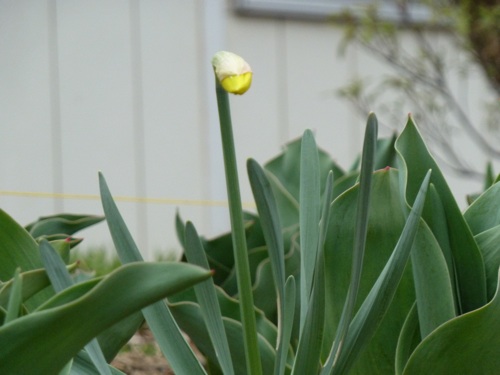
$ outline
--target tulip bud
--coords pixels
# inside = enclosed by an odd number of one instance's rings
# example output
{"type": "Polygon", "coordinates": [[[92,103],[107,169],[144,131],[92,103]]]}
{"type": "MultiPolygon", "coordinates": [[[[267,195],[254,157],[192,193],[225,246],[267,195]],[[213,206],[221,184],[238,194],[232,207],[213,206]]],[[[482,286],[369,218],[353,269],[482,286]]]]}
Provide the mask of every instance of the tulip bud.
{"type": "Polygon", "coordinates": [[[240,95],[245,93],[250,87],[252,80],[252,71],[248,63],[241,57],[233,53],[225,51],[220,51],[215,54],[212,60],[212,64],[214,69],[215,74],[220,84],[227,92],[240,95]]]}

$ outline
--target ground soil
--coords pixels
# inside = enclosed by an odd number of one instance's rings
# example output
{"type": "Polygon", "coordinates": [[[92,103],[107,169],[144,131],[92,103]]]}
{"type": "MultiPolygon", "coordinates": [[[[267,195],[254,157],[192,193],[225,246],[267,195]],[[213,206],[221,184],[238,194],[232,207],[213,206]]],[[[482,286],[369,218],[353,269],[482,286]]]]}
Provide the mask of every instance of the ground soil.
{"type": "Polygon", "coordinates": [[[115,367],[129,375],[170,375],[174,374],[171,370],[166,360],[149,330],[145,327],[140,329],[123,349],[115,358],[111,364],[115,367]]]}

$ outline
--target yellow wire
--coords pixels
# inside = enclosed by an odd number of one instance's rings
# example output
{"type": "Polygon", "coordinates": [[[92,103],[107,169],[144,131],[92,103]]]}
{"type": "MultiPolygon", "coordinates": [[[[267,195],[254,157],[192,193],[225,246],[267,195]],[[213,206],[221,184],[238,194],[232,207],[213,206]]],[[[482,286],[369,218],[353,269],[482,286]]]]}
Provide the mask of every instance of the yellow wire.
{"type": "MultiPolygon", "coordinates": [[[[174,199],[166,198],[132,197],[134,196],[118,196],[113,197],[115,201],[119,201],[141,203],[146,203],[191,206],[226,206],[228,205],[227,201],[203,200],[174,199]]],[[[0,190],[0,195],[21,197],[40,198],[84,200],[100,200],[100,195],[82,194],[54,193],[44,192],[27,192],[4,190],[0,190]]],[[[245,202],[242,206],[249,208],[254,208],[256,204],[249,202],[245,202]]]]}

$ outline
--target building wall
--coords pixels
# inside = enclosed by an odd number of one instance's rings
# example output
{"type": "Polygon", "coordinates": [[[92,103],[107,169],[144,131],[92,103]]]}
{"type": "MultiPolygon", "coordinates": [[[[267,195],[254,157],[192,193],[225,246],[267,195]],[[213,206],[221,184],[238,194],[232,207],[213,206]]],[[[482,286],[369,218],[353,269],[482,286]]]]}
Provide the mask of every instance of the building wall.
{"type": "MultiPolygon", "coordinates": [[[[283,144],[310,128],[316,132],[319,145],[331,153],[341,165],[348,167],[360,148],[364,121],[349,104],[334,95],[335,90],[347,84],[354,78],[384,74],[388,68],[362,50],[351,47],[342,58],[337,54],[343,26],[322,22],[237,16],[230,1],[90,0],[0,0],[0,207],[24,225],[40,216],[63,212],[101,214],[97,172],[102,171],[114,196],[160,198],[156,203],[118,201],[119,208],[144,254],[150,258],[156,252],[179,248],[174,229],[174,216],[177,208],[183,218],[194,222],[201,234],[214,235],[228,228],[227,207],[217,205],[226,195],[210,58],[217,51],[223,49],[242,54],[254,70],[253,88],[244,96],[231,98],[234,127],[243,200],[251,203],[251,194],[245,175],[245,159],[252,157],[263,163],[278,153],[283,144]],[[38,193],[62,193],[64,198],[45,197],[38,193]]],[[[87,246],[111,245],[105,224],[81,232],[87,246]]],[[[467,83],[468,96],[462,98],[465,104],[476,103],[485,85],[478,79],[465,83],[456,79],[458,91],[467,83]]],[[[454,186],[458,196],[477,188],[477,184],[461,181],[454,186]]]]}

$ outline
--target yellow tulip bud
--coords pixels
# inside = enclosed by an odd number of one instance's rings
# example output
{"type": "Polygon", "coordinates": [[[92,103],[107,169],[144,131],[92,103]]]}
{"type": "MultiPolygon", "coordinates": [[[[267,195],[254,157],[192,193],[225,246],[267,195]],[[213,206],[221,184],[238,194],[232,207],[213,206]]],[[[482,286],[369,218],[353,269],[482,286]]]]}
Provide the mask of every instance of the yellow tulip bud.
{"type": "Polygon", "coordinates": [[[215,54],[212,60],[212,64],[217,78],[221,85],[227,92],[240,95],[245,93],[250,88],[252,80],[252,71],[248,63],[241,57],[233,53],[225,51],[220,51],[215,54]]]}

